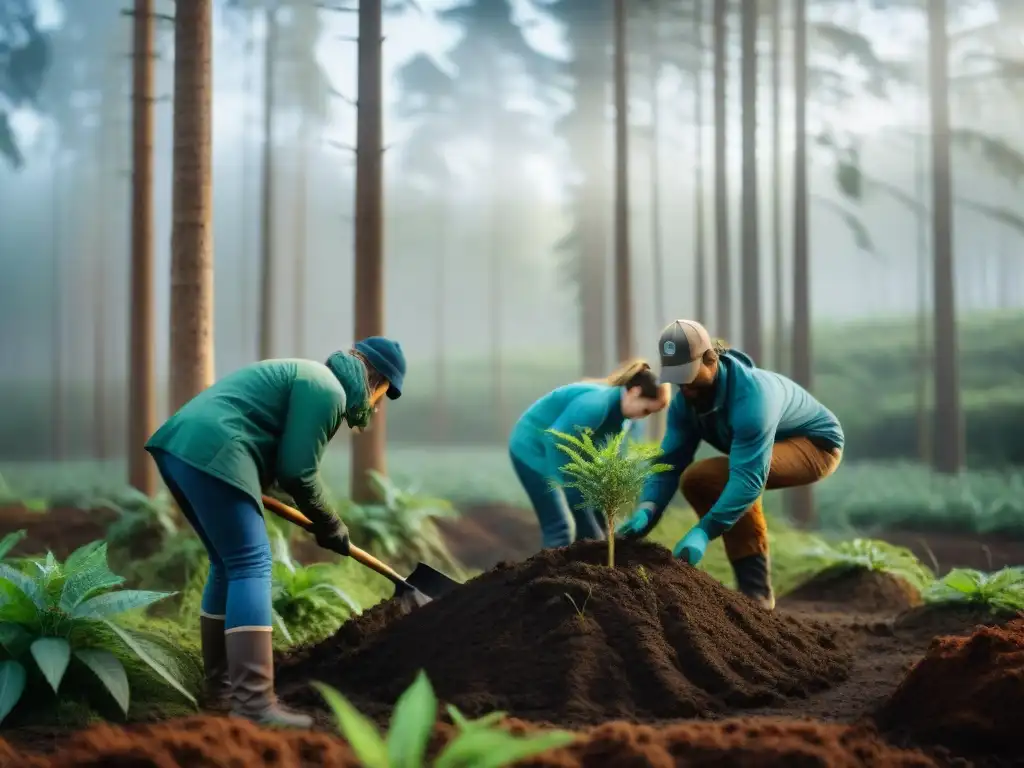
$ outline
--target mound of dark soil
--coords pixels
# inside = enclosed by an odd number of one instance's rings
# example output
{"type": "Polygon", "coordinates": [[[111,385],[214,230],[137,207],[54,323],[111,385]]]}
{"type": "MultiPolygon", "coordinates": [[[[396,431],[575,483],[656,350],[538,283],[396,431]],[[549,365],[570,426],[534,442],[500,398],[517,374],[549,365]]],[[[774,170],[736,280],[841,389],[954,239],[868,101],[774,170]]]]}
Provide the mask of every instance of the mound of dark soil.
{"type": "Polygon", "coordinates": [[[981,626],[1003,626],[1016,618],[1014,614],[994,613],[983,606],[951,603],[928,604],[911,609],[897,617],[893,626],[898,635],[910,639],[927,643],[937,636],[970,634],[981,626]]]}
{"type": "Polygon", "coordinates": [[[922,599],[917,589],[903,579],[887,573],[862,569],[825,570],[785,596],[780,604],[810,603],[817,605],[842,605],[845,610],[860,613],[897,613],[921,605],[922,599]]]}
{"type": "MultiPolygon", "coordinates": [[[[868,765],[879,767],[934,768],[935,763],[921,753],[890,747],[873,730],[807,722],[765,719],[748,719],[713,722],[683,723],[660,728],[618,722],[608,723],[582,733],[570,746],[516,764],[536,768],[614,768],[618,766],[648,766],[655,768],[682,766],[736,766],[740,768],[788,768],[795,765],[840,768],[868,765]]],[[[360,764],[344,741],[329,734],[262,729],[248,722],[228,718],[197,717],[149,726],[126,728],[100,725],[71,737],[66,744],[50,755],[30,755],[5,749],[0,739],[0,768],[128,767],[133,768],[220,768],[235,766],[287,768],[359,768],[360,764]]],[[[454,734],[450,725],[438,724],[429,751],[435,756],[454,734]]],[[[537,728],[512,720],[505,725],[513,732],[532,732],[537,728]]]]}
{"type": "Polygon", "coordinates": [[[76,549],[95,540],[103,538],[108,525],[117,519],[117,513],[108,509],[84,510],[69,508],[57,508],[41,511],[30,510],[20,505],[0,507],[0,538],[13,531],[26,530],[26,537],[11,551],[11,556],[17,557],[44,554],[51,550],[60,561],[76,549]]]}
{"type": "Polygon", "coordinates": [[[824,688],[846,676],[851,659],[833,629],[793,617],[769,614],[700,571],[674,560],[666,548],[647,542],[620,543],[616,568],[605,567],[606,543],[589,541],[561,549],[545,551],[522,563],[504,563],[435,602],[386,623],[388,609],[379,606],[334,637],[283,664],[278,671],[279,689],[297,705],[318,708],[323,703],[307,682],[317,679],[338,687],[372,712],[389,709],[421,668],[426,670],[439,696],[475,716],[498,709],[525,719],[576,725],[615,719],[646,720],[707,716],[737,708],[771,705],[824,688]]]}
{"type": "Polygon", "coordinates": [[[941,637],[934,640],[926,655],[911,671],[877,714],[876,720],[883,729],[905,735],[920,743],[940,744],[966,754],[981,752],[990,755],[999,754],[1021,756],[1021,731],[1024,726],[1024,617],[1001,627],[982,627],[968,637],[941,637]]]}

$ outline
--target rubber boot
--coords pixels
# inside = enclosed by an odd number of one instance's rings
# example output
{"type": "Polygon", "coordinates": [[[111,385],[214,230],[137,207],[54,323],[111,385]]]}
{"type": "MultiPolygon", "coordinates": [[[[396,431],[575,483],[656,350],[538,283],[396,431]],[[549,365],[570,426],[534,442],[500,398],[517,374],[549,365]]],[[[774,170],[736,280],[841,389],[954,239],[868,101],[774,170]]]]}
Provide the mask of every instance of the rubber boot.
{"type": "Polygon", "coordinates": [[[773,611],[775,607],[775,598],[770,579],[770,562],[768,554],[757,554],[735,560],[732,564],[737,583],[738,591],[753,600],[762,608],[767,611],[773,611]]]}
{"type": "Polygon", "coordinates": [[[200,620],[200,637],[205,680],[204,705],[209,709],[220,711],[227,711],[230,705],[230,687],[228,673],[226,644],[225,639],[225,619],[201,615],[200,620]]]}
{"type": "Polygon", "coordinates": [[[225,634],[231,692],[231,714],[264,725],[300,728],[309,728],[312,724],[312,718],[286,709],[279,704],[274,689],[274,678],[272,640],[272,631],[236,631],[225,634]]]}

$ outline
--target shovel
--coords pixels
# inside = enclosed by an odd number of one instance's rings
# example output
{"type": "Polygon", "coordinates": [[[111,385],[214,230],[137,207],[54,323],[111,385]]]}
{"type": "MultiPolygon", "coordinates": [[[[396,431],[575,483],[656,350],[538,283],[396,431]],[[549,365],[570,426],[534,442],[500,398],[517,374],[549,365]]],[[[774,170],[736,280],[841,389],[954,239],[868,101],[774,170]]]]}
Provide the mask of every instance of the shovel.
{"type": "MultiPolygon", "coordinates": [[[[395,587],[395,597],[404,603],[418,607],[440,597],[461,584],[425,563],[419,563],[408,577],[404,578],[389,566],[362,549],[350,544],[348,555],[361,564],[391,581],[395,587]]],[[[308,531],[312,531],[312,523],[301,512],[271,497],[264,495],[262,499],[264,506],[278,516],[308,531]]]]}

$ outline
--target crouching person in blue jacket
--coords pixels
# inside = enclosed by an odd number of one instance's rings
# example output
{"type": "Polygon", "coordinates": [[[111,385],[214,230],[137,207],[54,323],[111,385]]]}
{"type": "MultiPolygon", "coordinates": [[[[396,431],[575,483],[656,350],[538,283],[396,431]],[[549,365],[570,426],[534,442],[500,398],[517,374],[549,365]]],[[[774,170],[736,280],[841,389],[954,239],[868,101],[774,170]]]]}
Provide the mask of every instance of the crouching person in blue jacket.
{"type": "Polygon", "coordinates": [[[617,534],[625,538],[645,537],[660,520],[677,487],[701,520],[675,547],[674,555],[694,565],[700,561],[710,540],[722,536],[740,591],[770,611],[776,604],[771,584],[767,529],[761,498],[764,491],[812,484],[832,474],[840,463],[845,440],[837,417],[801,387],[783,375],[757,368],[747,355],[711,340],[704,327],[693,321],[677,320],[664,330],[660,339],[661,381],[679,386],[668,411],[662,461],[674,468],[649,479],[634,515],[618,527],[617,534]],[[702,439],[725,455],[694,462],[694,455],[702,439]]]}
{"type": "Polygon", "coordinates": [[[588,427],[596,444],[629,428],[639,420],[666,407],[669,400],[669,387],[661,387],[647,362],[638,360],[627,364],[603,380],[578,382],[560,387],[536,401],[521,417],[512,430],[509,449],[513,467],[533,506],[542,531],[542,547],[547,548],[566,546],[579,539],[603,539],[606,533],[603,515],[592,510],[579,508],[582,499],[575,490],[562,487],[561,466],[570,460],[556,447],[556,440],[548,429],[574,435],[588,427]]]}

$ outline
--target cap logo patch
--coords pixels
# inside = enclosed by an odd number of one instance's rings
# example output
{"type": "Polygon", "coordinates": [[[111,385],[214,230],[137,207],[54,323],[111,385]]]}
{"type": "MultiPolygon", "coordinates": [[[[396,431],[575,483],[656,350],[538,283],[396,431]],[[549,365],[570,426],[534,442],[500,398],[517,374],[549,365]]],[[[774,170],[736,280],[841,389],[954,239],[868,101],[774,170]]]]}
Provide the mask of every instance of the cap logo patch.
{"type": "Polygon", "coordinates": [[[663,354],[667,356],[671,356],[675,354],[676,350],[676,344],[670,340],[663,343],[663,354]]]}

